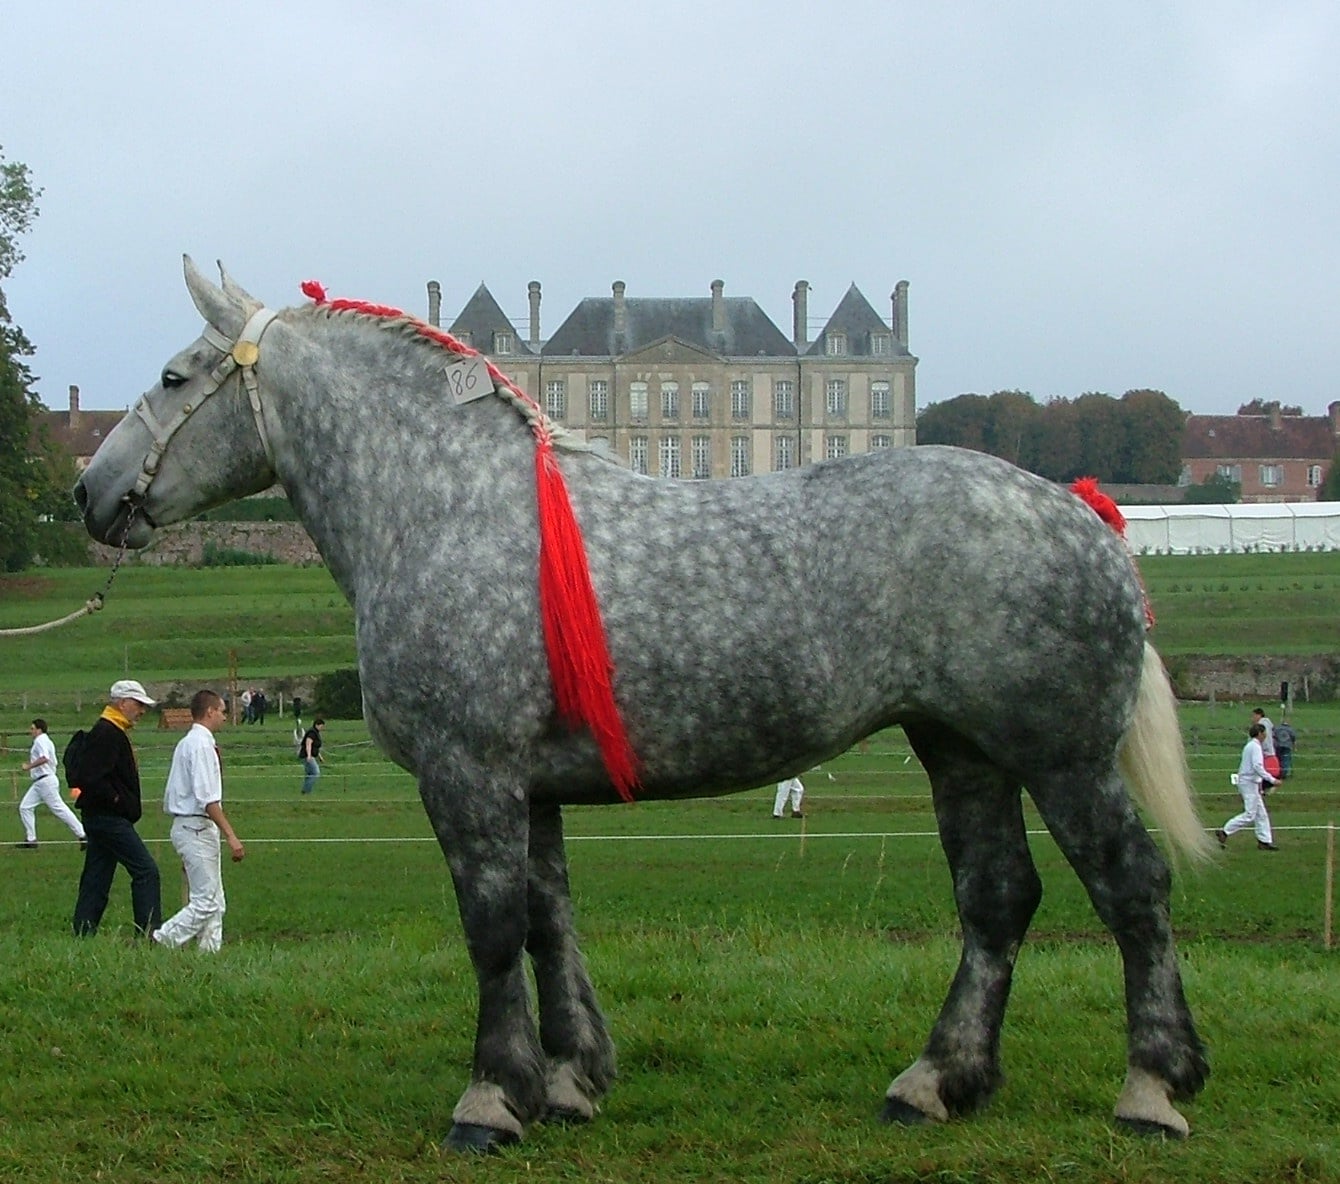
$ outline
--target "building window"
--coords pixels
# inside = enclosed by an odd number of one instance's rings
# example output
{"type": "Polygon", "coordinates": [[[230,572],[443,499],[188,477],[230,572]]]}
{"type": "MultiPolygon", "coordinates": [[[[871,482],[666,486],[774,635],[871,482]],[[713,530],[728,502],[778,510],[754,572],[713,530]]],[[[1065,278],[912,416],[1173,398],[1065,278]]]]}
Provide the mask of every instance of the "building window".
{"type": "Polygon", "coordinates": [[[545,389],[545,412],[552,419],[560,421],[566,417],[566,400],[565,379],[547,381],[545,389]]]}
{"type": "Polygon", "coordinates": [[[848,437],[844,434],[827,434],[825,438],[825,454],[827,459],[838,459],[848,456],[848,437]]]}
{"type": "Polygon", "coordinates": [[[788,470],[795,467],[795,451],[796,439],[790,435],[779,435],[774,438],[774,471],[788,470]]]}
{"type": "Polygon", "coordinates": [[[847,337],[845,333],[839,332],[831,332],[826,335],[826,355],[831,356],[843,356],[847,354],[847,337]]]}
{"type": "Polygon", "coordinates": [[[660,476],[670,478],[679,478],[681,474],[681,446],[679,438],[675,436],[663,436],[660,442],[659,450],[660,454],[660,476]]]}
{"type": "Polygon", "coordinates": [[[890,333],[876,331],[871,334],[871,355],[877,357],[886,357],[892,354],[891,337],[890,333]]]}
{"type": "Polygon", "coordinates": [[[751,415],[751,392],[749,380],[733,380],[731,384],[731,417],[735,420],[748,420],[751,415]]]}
{"type": "Polygon", "coordinates": [[[692,458],[692,476],[696,479],[705,479],[711,477],[711,437],[702,435],[694,435],[691,442],[692,458]]]}
{"type": "Polygon", "coordinates": [[[870,415],[872,419],[886,419],[890,417],[891,411],[890,389],[889,383],[881,381],[871,383],[870,394],[870,415]]]}
{"type": "Polygon", "coordinates": [[[845,379],[836,378],[826,380],[826,415],[831,416],[841,417],[847,414],[847,388],[845,379]]]}
{"type": "Polygon", "coordinates": [[[648,471],[648,437],[640,435],[630,436],[629,447],[629,468],[635,473],[647,475],[648,471]]]}
{"type": "Polygon", "coordinates": [[[710,418],[711,410],[711,387],[707,382],[693,382],[692,387],[692,415],[694,419],[704,420],[710,418]]]}
{"type": "Polygon", "coordinates": [[[875,434],[871,436],[871,451],[877,450],[888,449],[892,447],[892,436],[885,434],[875,434]]]}
{"type": "Polygon", "coordinates": [[[661,415],[663,420],[679,420],[679,386],[677,382],[662,382],[661,387],[661,415]]]}
{"type": "Polygon", "coordinates": [[[630,418],[645,421],[648,416],[648,388],[646,382],[632,382],[630,386],[630,418]]]}
{"type": "Polygon", "coordinates": [[[733,436],[731,440],[731,477],[738,477],[746,476],[750,474],[749,451],[749,436],[733,436]]]}
{"type": "Polygon", "coordinates": [[[1307,485],[1311,488],[1318,488],[1322,485],[1323,479],[1323,470],[1321,465],[1310,465],[1307,470],[1307,485]]]}
{"type": "Polygon", "coordinates": [[[591,380],[588,385],[589,407],[589,418],[594,421],[606,421],[608,417],[608,382],[604,380],[591,380]]]}
{"type": "Polygon", "coordinates": [[[513,333],[506,331],[496,331],[493,335],[493,351],[495,355],[507,355],[513,353],[513,333]]]}
{"type": "Polygon", "coordinates": [[[773,389],[774,397],[774,416],[778,419],[787,419],[794,418],[795,414],[794,383],[790,380],[775,380],[773,389]]]}
{"type": "Polygon", "coordinates": [[[1283,483],[1283,465],[1260,465],[1259,470],[1260,482],[1263,487],[1274,487],[1283,483]]]}
{"type": "Polygon", "coordinates": [[[470,331],[460,331],[453,335],[459,343],[468,347],[472,345],[472,335],[470,331]]]}
{"type": "Polygon", "coordinates": [[[1221,478],[1227,479],[1240,485],[1242,480],[1241,465],[1220,465],[1216,466],[1216,475],[1221,478]]]}

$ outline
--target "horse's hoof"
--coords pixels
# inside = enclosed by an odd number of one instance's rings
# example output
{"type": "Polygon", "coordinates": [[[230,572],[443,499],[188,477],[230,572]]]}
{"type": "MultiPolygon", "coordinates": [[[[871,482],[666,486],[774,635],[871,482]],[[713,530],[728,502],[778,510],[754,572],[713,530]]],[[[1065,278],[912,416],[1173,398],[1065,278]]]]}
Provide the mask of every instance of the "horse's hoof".
{"type": "Polygon", "coordinates": [[[1117,1117],[1115,1121],[1118,1127],[1132,1134],[1145,1138],[1162,1137],[1175,1140],[1184,1140],[1187,1136],[1187,1131],[1154,1121],[1142,1119],[1117,1117]]]}
{"type": "Polygon", "coordinates": [[[880,1116],[880,1121],[886,1124],[913,1126],[931,1124],[934,1119],[906,1101],[896,1097],[886,1097],[880,1116]]]}
{"type": "Polygon", "coordinates": [[[444,1143],[444,1148],[451,1151],[484,1154],[495,1152],[506,1146],[518,1143],[521,1138],[514,1132],[482,1125],[456,1122],[452,1127],[444,1143]]]}
{"type": "Polygon", "coordinates": [[[574,1108],[558,1106],[550,1106],[545,1109],[542,1121],[548,1123],[569,1126],[586,1124],[591,1121],[591,1115],[574,1108]]]}

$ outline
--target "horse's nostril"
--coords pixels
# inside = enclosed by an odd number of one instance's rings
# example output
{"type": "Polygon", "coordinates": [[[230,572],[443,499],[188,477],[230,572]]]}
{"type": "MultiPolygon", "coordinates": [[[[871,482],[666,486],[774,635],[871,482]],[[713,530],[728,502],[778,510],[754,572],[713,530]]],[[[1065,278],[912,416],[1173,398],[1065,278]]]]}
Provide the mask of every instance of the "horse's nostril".
{"type": "Polygon", "coordinates": [[[88,494],[82,479],[77,482],[73,489],[73,498],[81,513],[85,512],[87,508],[88,494]]]}

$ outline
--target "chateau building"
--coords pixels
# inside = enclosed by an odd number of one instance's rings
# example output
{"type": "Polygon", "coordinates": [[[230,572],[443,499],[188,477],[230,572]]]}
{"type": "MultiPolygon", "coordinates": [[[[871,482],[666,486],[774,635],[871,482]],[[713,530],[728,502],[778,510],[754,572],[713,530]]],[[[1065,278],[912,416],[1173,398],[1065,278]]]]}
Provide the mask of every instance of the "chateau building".
{"type": "MultiPolygon", "coordinates": [[[[643,298],[627,296],[624,282],[613,283],[611,297],[587,297],[571,310],[550,338],[540,336],[541,284],[530,283],[528,333],[522,337],[484,284],[480,286],[448,328],[453,335],[481,352],[540,403],[551,418],[594,442],[603,442],[638,472],[665,477],[700,478],[738,476],[792,468],[815,460],[915,444],[915,370],[917,359],[908,350],[907,281],[896,284],[889,323],[884,321],[853,283],[813,341],[808,340],[808,283],[800,280],[793,291],[793,334],[788,340],[752,297],[727,297],[719,279],[704,298],[643,298]]],[[[441,285],[428,283],[428,321],[441,325],[441,285]]]]}

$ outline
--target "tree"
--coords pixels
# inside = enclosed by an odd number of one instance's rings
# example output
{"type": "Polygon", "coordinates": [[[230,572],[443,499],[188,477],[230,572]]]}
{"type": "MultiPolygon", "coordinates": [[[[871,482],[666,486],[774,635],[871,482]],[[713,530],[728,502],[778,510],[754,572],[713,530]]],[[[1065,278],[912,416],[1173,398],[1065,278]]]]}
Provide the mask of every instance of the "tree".
{"type": "Polygon", "coordinates": [[[1318,492],[1318,501],[1340,501],[1340,452],[1332,460],[1329,466],[1323,482],[1318,492]]]}
{"type": "Polygon", "coordinates": [[[1292,405],[1282,405],[1279,400],[1266,401],[1258,397],[1248,403],[1241,405],[1237,410],[1237,415],[1256,415],[1261,416],[1268,415],[1277,410],[1284,416],[1303,416],[1302,406],[1292,405]]]}
{"type": "Polygon", "coordinates": [[[1198,485],[1188,486],[1184,492],[1184,504],[1236,504],[1241,498],[1241,484],[1224,474],[1216,473],[1208,476],[1198,485]]]}
{"type": "Polygon", "coordinates": [[[31,388],[32,376],[25,359],[33,354],[32,346],[10,316],[2,284],[24,258],[18,241],[36,219],[41,191],[33,185],[28,168],[20,162],[7,162],[0,145],[0,570],[13,571],[29,566],[38,548],[41,519],[53,503],[56,458],[51,454],[34,458],[30,446],[37,413],[42,407],[31,388]]]}
{"type": "Polygon", "coordinates": [[[1182,436],[1186,417],[1181,408],[1162,391],[1141,389],[1128,391],[1121,397],[1120,404],[1126,425],[1125,481],[1136,484],[1173,484],[1178,480],[1181,469],[1182,436]]]}

